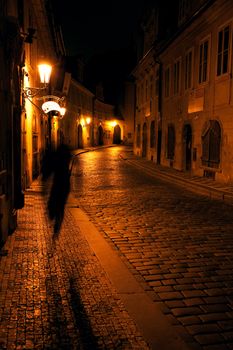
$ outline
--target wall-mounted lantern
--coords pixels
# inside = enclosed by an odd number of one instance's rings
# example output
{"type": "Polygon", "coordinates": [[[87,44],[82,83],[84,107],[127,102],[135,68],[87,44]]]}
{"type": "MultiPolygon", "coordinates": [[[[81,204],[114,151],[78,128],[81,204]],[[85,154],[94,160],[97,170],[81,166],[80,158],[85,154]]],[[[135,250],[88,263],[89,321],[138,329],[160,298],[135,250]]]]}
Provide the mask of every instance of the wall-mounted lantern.
{"type": "Polygon", "coordinates": [[[40,81],[42,85],[41,87],[33,87],[27,86],[29,87],[24,87],[23,92],[25,97],[29,99],[34,97],[41,93],[41,91],[45,91],[47,89],[50,79],[52,70],[52,66],[47,64],[39,64],[38,67],[40,77],[40,81]]]}

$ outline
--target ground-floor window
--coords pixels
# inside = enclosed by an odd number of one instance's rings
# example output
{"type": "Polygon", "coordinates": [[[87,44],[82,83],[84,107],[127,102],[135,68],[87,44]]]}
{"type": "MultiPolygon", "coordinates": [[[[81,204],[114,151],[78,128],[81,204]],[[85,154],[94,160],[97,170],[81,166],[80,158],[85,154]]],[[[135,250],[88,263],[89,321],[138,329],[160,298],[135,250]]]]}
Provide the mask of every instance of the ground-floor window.
{"type": "Polygon", "coordinates": [[[220,163],[220,154],[221,132],[221,128],[217,120],[210,120],[206,126],[202,134],[202,165],[213,168],[218,168],[220,163]]]}

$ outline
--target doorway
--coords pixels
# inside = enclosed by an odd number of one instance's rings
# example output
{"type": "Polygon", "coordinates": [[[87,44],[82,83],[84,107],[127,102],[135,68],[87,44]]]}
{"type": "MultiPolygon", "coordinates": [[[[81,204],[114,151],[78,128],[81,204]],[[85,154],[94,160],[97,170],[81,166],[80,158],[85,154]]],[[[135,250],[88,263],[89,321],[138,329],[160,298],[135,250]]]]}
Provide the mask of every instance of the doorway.
{"type": "Polygon", "coordinates": [[[103,145],[104,141],[103,143],[103,138],[104,134],[102,126],[100,125],[98,128],[98,145],[103,145]]]}
{"type": "Polygon", "coordinates": [[[81,124],[79,124],[78,127],[78,149],[82,149],[83,147],[83,132],[81,124]]]}
{"type": "Polygon", "coordinates": [[[183,150],[184,148],[184,170],[188,171],[191,170],[192,161],[191,157],[192,149],[192,129],[190,125],[188,124],[187,123],[184,127],[183,132],[183,141],[184,145],[183,150]]]}
{"type": "Polygon", "coordinates": [[[143,128],[143,132],[142,147],[142,157],[146,157],[147,155],[147,125],[148,124],[144,123],[143,128]]]}
{"type": "Polygon", "coordinates": [[[113,142],[115,144],[120,144],[121,142],[121,129],[119,125],[117,125],[114,127],[113,142]]]}

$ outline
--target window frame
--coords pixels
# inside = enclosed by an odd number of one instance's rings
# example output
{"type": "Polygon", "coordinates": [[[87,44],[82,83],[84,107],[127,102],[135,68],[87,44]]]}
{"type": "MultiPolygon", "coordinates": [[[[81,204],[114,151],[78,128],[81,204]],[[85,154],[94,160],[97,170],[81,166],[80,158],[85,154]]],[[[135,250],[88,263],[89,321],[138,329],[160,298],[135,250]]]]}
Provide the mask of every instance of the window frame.
{"type": "Polygon", "coordinates": [[[174,95],[179,95],[181,90],[181,56],[174,61],[173,68],[173,91],[174,95]]]}
{"type": "Polygon", "coordinates": [[[188,49],[185,54],[184,65],[184,86],[185,90],[188,90],[193,88],[193,83],[194,65],[194,49],[193,47],[189,49],[188,49]],[[191,53],[191,63],[188,58],[191,53]]]}
{"type": "Polygon", "coordinates": [[[207,84],[209,80],[209,76],[210,58],[210,45],[211,41],[210,39],[210,35],[209,35],[205,37],[199,42],[198,59],[198,85],[207,84]],[[206,64],[205,66],[204,53],[204,49],[203,51],[202,58],[201,56],[201,48],[206,43],[208,44],[207,49],[207,57],[206,64]],[[205,67],[206,65],[205,73],[205,75],[203,67],[205,67]],[[206,77],[204,81],[204,74],[205,76],[206,77]],[[201,62],[201,57],[202,59],[202,61],[201,62]]]}
{"type": "MultiPolygon", "coordinates": [[[[216,61],[216,77],[219,78],[225,75],[229,74],[230,69],[231,53],[231,44],[232,36],[231,32],[232,30],[232,26],[230,22],[228,22],[218,28],[217,37],[217,42],[216,61]],[[228,47],[227,64],[227,68],[226,72],[223,72],[223,68],[224,62],[223,64],[224,52],[224,48],[223,49],[221,52],[221,71],[218,75],[219,59],[219,34],[224,31],[227,27],[229,28],[228,35],[228,47]]],[[[222,46],[224,47],[224,36],[223,34],[223,42],[222,46]]]]}

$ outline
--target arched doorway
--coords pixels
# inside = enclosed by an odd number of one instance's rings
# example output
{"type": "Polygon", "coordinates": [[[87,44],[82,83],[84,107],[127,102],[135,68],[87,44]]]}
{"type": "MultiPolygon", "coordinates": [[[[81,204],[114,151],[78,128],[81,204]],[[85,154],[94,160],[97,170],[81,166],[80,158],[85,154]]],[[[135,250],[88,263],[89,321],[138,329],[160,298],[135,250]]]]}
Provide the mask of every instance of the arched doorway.
{"type": "Polygon", "coordinates": [[[80,123],[78,126],[78,146],[79,150],[81,148],[83,148],[83,140],[82,131],[82,127],[80,123]]]}
{"type": "Polygon", "coordinates": [[[143,128],[143,133],[142,137],[143,135],[142,144],[142,157],[146,157],[147,155],[147,125],[148,124],[144,123],[143,128]]]}
{"type": "Polygon", "coordinates": [[[98,145],[103,145],[103,138],[104,132],[103,131],[103,127],[100,125],[98,128],[98,145]]]}
{"type": "Polygon", "coordinates": [[[192,129],[190,124],[186,124],[184,127],[183,132],[183,145],[184,163],[184,170],[191,170],[191,166],[192,162],[191,158],[192,148],[192,129]]]}
{"type": "Polygon", "coordinates": [[[121,142],[121,129],[119,125],[117,125],[114,127],[113,142],[115,144],[120,144],[121,142]]]}

